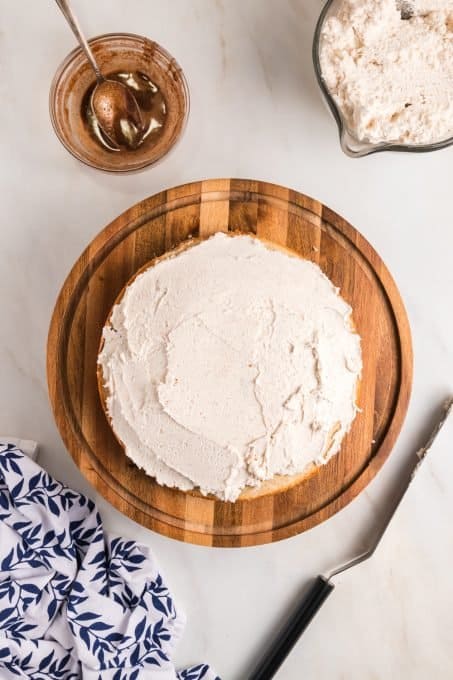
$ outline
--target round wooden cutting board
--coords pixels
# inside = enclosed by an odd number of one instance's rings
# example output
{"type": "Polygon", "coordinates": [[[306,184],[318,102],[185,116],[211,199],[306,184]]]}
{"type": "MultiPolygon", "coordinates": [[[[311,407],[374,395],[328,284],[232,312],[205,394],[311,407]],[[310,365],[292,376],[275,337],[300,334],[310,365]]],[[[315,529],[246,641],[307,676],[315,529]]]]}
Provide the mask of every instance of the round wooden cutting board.
{"type": "Polygon", "coordinates": [[[47,364],[49,392],[55,418],[64,442],[84,475],[115,507],[138,522],[169,537],[210,546],[244,546],[262,544],[295,535],[327,519],[353,499],[374,476],[388,456],[400,430],[407,409],[412,381],[412,350],[408,320],[396,285],[376,252],[351,225],[317,201],[289,189],[257,181],[228,179],[197,182],[168,190],[144,200],[120,216],[94,239],[71,270],[57,301],[49,330],[47,364]],[[116,297],[133,274],[147,262],[173,248],[189,237],[205,238],[220,230],[249,232],[315,261],[340,290],[342,295],[352,307],[354,323],[362,339],[363,371],[359,401],[362,412],[358,415],[338,454],[310,475],[304,475],[282,490],[247,494],[234,503],[159,486],[128,459],[113,434],[102,409],[97,386],[97,355],[103,327],[116,297]]]}

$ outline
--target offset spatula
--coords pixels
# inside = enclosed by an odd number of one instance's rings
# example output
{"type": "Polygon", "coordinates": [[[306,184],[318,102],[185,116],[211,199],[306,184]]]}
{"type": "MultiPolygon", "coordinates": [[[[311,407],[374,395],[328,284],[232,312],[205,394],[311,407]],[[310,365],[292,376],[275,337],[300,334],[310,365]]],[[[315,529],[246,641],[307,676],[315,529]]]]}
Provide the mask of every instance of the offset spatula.
{"type": "Polygon", "coordinates": [[[333,580],[339,574],[365,561],[373,555],[402,500],[406,492],[409,488],[422,462],[429,451],[437,435],[453,409],[453,397],[445,404],[442,416],[424,447],[417,452],[413,466],[390,506],[389,512],[385,517],[382,524],[371,538],[368,546],[362,552],[346,563],[333,569],[328,575],[319,575],[314,581],[308,592],[298,607],[280,631],[265,656],[251,675],[248,680],[271,680],[277,672],[281,665],[326,599],[335,587],[333,580]]]}

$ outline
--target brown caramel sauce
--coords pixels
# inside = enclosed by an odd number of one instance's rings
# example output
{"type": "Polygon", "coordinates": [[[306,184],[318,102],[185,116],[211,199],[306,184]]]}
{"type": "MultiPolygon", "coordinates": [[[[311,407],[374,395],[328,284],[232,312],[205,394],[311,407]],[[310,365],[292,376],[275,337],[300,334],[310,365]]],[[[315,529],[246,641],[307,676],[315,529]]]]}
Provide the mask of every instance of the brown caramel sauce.
{"type": "MultiPolygon", "coordinates": [[[[143,122],[144,132],[141,140],[137,146],[141,146],[146,142],[150,144],[156,142],[163,132],[168,112],[166,100],[159,88],[148,76],[141,72],[119,71],[106,75],[106,79],[118,81],[130,89],[137,102],[143,122]]],[[[82,99],[81,108],[82,119],[90,134],[103,148],[113,152],[125,151],[113,146],[103,133],[91,108],[91,95],[97,83],[93,84],[86,92],[82,99]]]]}

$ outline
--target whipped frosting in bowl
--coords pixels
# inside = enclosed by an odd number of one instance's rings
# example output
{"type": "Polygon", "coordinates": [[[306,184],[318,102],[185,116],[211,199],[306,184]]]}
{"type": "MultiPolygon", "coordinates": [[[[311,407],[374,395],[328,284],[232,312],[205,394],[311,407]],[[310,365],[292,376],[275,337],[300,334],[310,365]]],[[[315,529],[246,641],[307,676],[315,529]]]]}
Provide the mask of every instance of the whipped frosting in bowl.
{"type": "Polygon", "coordinates": [[[344,150],[355,156],[386,147],[414,150],[429,150],[450,145],[453,141],[453,0],[328,0],[318,23],[314,48],[315,66],[321,87],[341,128],[344,150]]]}
{"type": "Polygon", "coordinates": [[[114,432],[129,457],[158,483],[186,491],[194,489],[234,502],[247,487],[257,487],[279,475],[298,475],[325,463],[336,454],[357,413],[356,396],[362,368],[360,339],[352,324],[352,310],[316,264],[250,236],[218,234],[205,241],[184,243],[176,252],[153,261],[129,282],[113,308],[105,327],[98,362],[101,399],[114,432]]]}

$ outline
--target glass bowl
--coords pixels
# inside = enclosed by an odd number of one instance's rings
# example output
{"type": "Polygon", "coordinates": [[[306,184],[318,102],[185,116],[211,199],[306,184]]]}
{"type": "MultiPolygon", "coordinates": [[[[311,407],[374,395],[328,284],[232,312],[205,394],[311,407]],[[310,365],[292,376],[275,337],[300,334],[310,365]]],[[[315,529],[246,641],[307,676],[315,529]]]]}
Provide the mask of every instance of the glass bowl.
{"type": "Polygon", "coordinates": [[[167,113],[163,127],[158,136],[150,136],[135,150],[117,150],[106,148],[96,139],[87,122],[85,114],[89,94],[95,83],[95,77],[91,67],[79,47],[72,51],[58,68],[51,85],[49,102],[51,120],[57,136],[68,151],[79,160],[92,167],[113,172],[128,172],[137,170],[156,163],[175,145],[185,128],[189,111],[189,93],[187,83],[181,68],[172,56],[156,43],[146,38],[132,34],[105,34],[89,41],[102,73],[107,77],[112,73],[135,71],[142,73],[158,86],[165,100],[167,113]]]}
{"type": "Polygon", "coordinates": [[[320,44],[321,34],[324,22],[335,10],[342,0],[328,0],[324,6],[317,23],[314,36],[312,53],[315,72],[323,97],[335,119],[338,126],[341,148],[350,157],[361,157],[383,151],[401,151],[419,153],[433,151],[453,145],[453,137],[434,143],[413,145],[407,144],[386,142],[377,144],[359,140],[347,126],[345,119],[342,113],[328,89],[323,77],[320,62],[320,44]]]}

